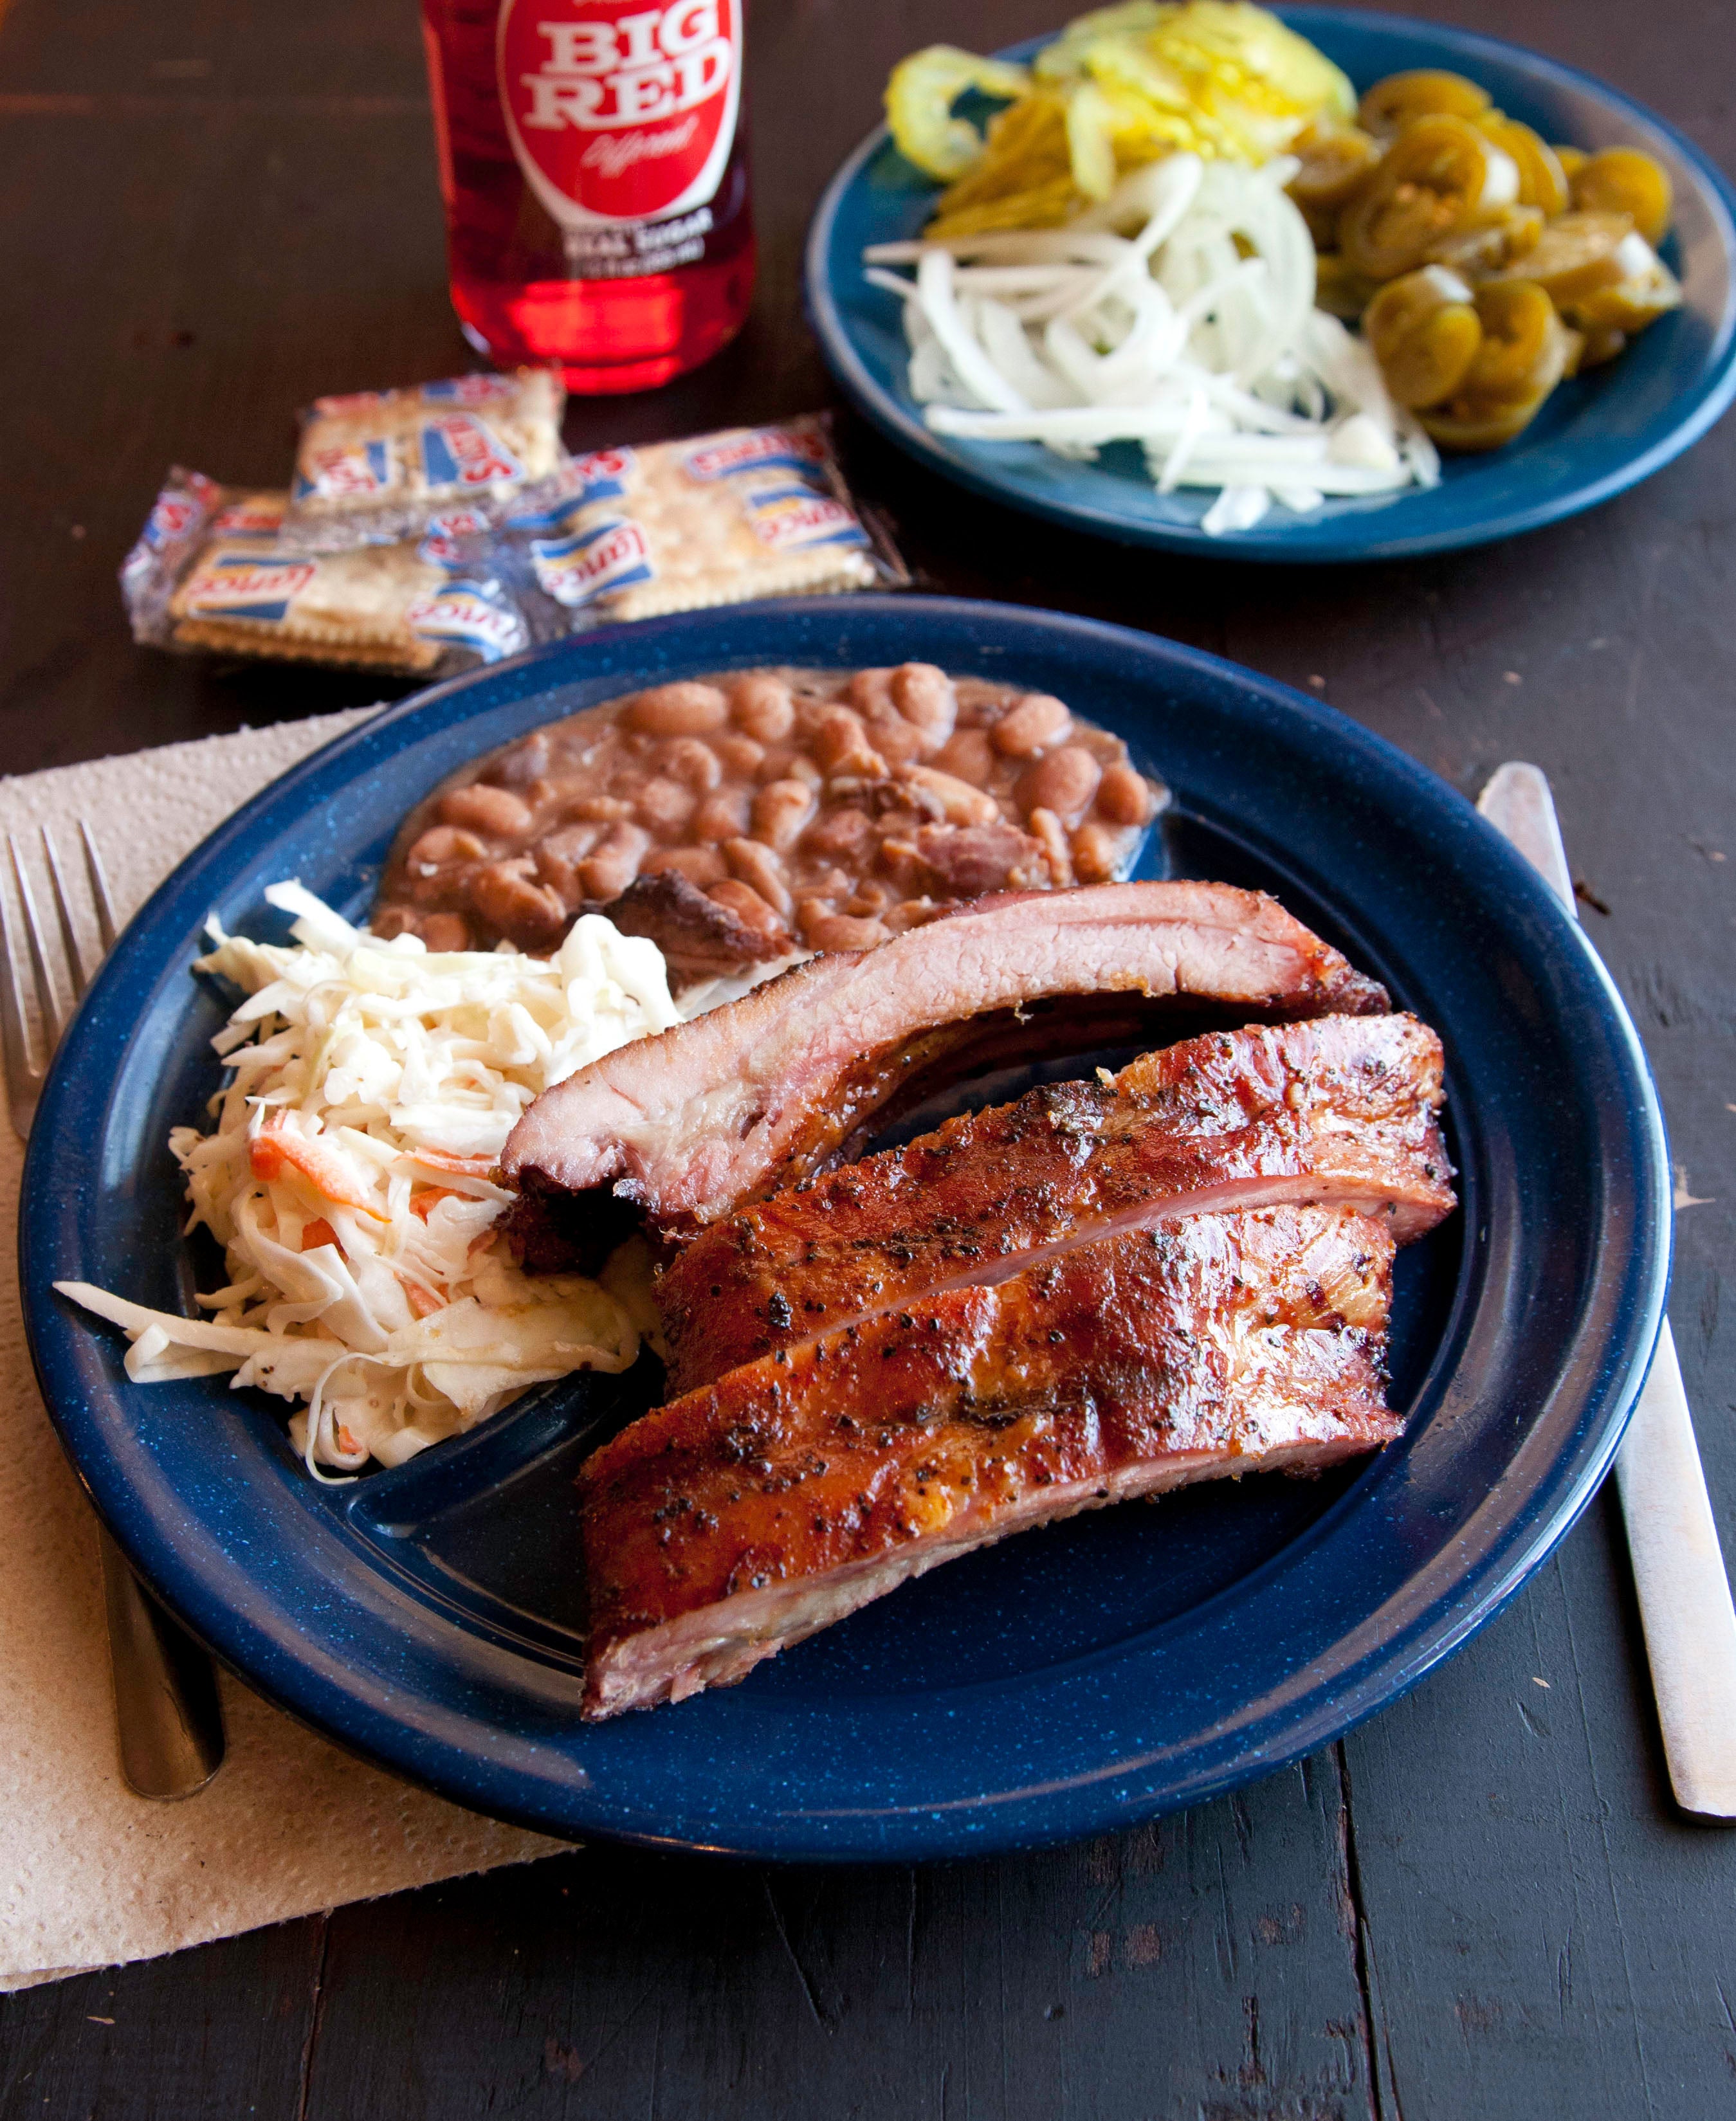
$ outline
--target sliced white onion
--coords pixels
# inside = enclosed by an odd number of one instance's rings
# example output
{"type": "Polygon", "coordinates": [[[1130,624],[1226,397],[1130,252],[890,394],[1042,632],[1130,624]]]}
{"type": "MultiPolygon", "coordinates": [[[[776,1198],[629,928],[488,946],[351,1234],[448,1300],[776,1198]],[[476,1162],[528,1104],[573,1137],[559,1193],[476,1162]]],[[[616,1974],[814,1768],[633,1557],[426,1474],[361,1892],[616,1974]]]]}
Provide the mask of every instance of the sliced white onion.
{"type": "Polygon", "coordinates": [[[1268,511],[1271,496],[1263,487],[1225,485],[1202,520],[1202,527],[1208,536],[1253,528],[1268,511]]]}
{"type": "MultiPolygon", "coordinates": [[[[1439,458],[1414,417],[1393,404],[1370,348],[1314,305],[1315,258],[1307,225],[1283,189],[1296,165],[1282,156],[1257,170],[1177,154],[1123,175],[1107,199],[1062,229],[995,231],[939,241],[878,245],[865,254],[869,281],[899,296],[910,348],[909,386],[933,431],[974,441],[1036,442],[1070,458],[1086,458],[1118,440],[1141,444],[1159,490],[1217,489],[1204,525],[1214,535],[1253,527],[1276,500],[1300,515],[1314,512],[1328,496],[1367,496],[1435,482],[1439,458]],[[887,268],[914,266],[912,278],[887,268]]],[[[1492,156],[1494,190],[1506,179],[1492,156]]]]}

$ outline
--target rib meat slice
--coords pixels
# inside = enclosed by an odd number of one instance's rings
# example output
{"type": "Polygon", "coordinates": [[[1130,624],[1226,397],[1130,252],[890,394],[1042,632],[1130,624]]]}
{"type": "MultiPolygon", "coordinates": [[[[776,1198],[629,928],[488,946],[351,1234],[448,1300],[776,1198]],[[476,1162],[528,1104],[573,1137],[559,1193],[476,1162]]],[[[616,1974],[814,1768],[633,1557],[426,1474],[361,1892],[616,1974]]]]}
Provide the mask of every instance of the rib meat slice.
{"type": "Polygon", "coordinates": [[[1001,1536],[1098,1504],[1202,1480],[1273,1468],[1307,1473],[1389,1441],[1402,1427],[1380,1396],[1393,1246],[1388,1233],[1352,1210],[1283,1207],[1192,1219],[1088,1244],[996,1285],[954,1289],[748,1365],[642,1418],[595,1453],[580,1474],[592,1629],[585,1713],[600,1718],[740,1680],[754,1665],[933,1566],[1001,1536]]]}
{"type": "Polygon", "coordinates": [[[1283,1203],[1351,1205],[1382,1221],[1399,1244],[1426,1233],[1455,1206],[1438,1119],[1443,1058],[1437,1035],[1412,1016],[1344,1017],[1207,1034],[1139,1059],[1111,1079],[1045,1085],[1007,1105],[954,1120],[915,1142],[769,1196],[707,1229],[677,1254],[658,1284],[658,1304],[671,1351],[669,1391],[684,1393],[766,1353],[941,1288],[1006,1279],[1053,1248],[1193,1213],[1283,1203]]]}
{"type": "Polygon", "coordinates": [[[622,1047],[539,1097],[511,1132],[502,1160],[503,1176],[524,1196],[519,1233],[525,1238],[540,1200],[611,1191],[637,1206],[655,1228],[688,1235],[749,1199],[816,1170],[925,1070],[981,1047],[985,1029],[1047,998],[1071,996],[1060,1030],[1077,1042],[1090,997],[1125,1009],[1129,998],[1192,1000],[1282,1019],[1384,1009],[1385,993],[1267,896],[1212,883],[1160,881],[986,898],[870,951],[823,955],[733,1003],[658,1036],[622,1047]]]}

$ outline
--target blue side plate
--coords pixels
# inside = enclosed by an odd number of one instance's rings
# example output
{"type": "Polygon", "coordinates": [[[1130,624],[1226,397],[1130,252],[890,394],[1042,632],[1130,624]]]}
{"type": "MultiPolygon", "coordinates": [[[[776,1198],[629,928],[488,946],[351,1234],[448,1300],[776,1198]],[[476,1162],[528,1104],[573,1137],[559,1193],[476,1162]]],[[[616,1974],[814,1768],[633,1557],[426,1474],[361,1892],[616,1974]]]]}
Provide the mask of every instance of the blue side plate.
{"type": "Polygon", "coordinates": [[[21,1268],[33,1355],[64,1444],[101,1512],[142,1573],[219,1654],[267,1695],[348,1745],[478,1808],[551,1830],[792,1858],[936,1857],[1104,1832],[1271,1771],[1388,1701],[1488,1616],[1561,1538],[1607,1468],[1655,1338],[1668,1275],[1667,1159],[1654,1094],[1631,1026],[1596,958],[1532,874],[1461,798],[1420,767],[1323,706],[1212,657],[1120,628],[995,605],[863,595],[753,606],[614,628],[445,686],[388,710],[274,783],[188,859],[127,930],[68,1035],[41,1102],[23,1183],[21,1268]],[[399,818],[433,783],[483,749],[643,682],[758,664],[882,665],[910,655],[1054,692],[1124,736],[1176,791],[1144,869],[1267,886],[1443,1033],[1463,1212],[1400,1260],[1393,1389],[1409,1430],[1378,1458],[1316,1482],[1253,1478],[1085,1517],[947,1566],[757,1671],[743,1686],[592,1728],[579,1722],[580,1562],[572,1473],[600,1433],[646,1404],[651,1378],[573,1379],[532,1395],[476,1432],[349,1487],[315,1487],[285,1444],[281,1404],[208,1380],[138,1388],[124,1376],[121,1339],[56,1296],[54,1279],[84,1279],[161,1308],[180,1303],[179,1178],[164,1144],[171,1126],[197,1119],[217,1076],[208,1044],[226,1005],[189,974],[207,915],[259,935],[278,931],[264,887],[292,876],[359,916],[399,818]]]}
{"type": "MultiPolygon", "coordinates": [[[[1435,24],[1345,8],[1297,5],[1275,11],[1341,67],[1360,90],[1396,70],[1440,67],[1466,74],[1487,87],[1499,106],[1554,141],[1594,149],[1622,143],[1645,148],[1668,168],[1677,195],[1673,227],[1663,254],[1682,280],[1684,306],[1645,332],[1614,364],[1558,388],[1532,427],[1513,445],[1490,454],[1448,459],[1441,484],[1386,501],[1338,500],[1304,517],[1277,507],[1253,531],[1209,538],[1199,527],[1211,494],[1155,492],[1134,445],[1113,445],[1094,464],[1066,460],[1038,445],[967,442],[932,434],[906,387],[906,349],[898,299],[864,282],[861,259],[866,245],[918,235],[940,189],[897,153],[883,127],[848,158],[823,197],[808,235],[805,286],[810,318],[834,376],[858,408],[897,442],[944,475],[1000,501],[1071,527],[1130,543],[1235,558],[1318,562],[1393,558],[1492,542],[1581,511],[1639,482],[1689,446],[1725,409],[1736,389],[1736,189],[1692,144],[1650,112],[1580,72],[1502,41],[1435,24]]],[[[1004,54],[1024,58],[1040,48],[1039,39],[1004,54]]]]}

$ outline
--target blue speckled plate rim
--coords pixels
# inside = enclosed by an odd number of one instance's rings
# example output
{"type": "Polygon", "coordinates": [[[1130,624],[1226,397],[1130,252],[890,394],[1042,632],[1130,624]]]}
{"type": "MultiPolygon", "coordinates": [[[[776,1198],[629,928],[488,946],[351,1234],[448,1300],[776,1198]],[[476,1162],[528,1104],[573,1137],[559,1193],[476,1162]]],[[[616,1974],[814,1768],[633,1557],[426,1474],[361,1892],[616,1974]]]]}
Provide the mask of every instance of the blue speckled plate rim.
{"type": "MultiPolygon", "coordinates": [[[[1645,481],[1688,448],[1724,413],[1736,396],[1736,331],[1729,307],[1697,386],[1663,434],[1609,472],[1551,494],[1538,502],[1426,533],[1380,532],[1388,511],[1350,514],[1296,524],[1308,537],[1258,529],[1225,538],[1208,537],[1196,526],[1141,523],[1085,501],[1054,501],[996,472],[932,432],[868,371],[839,307],[827,266],[833,225],[844,196],[889,136],[884,124],[862,142],[836,172],[814,210],[805,248],[803,296],[805,312],[833,376],[856,408],[897,444],[951,481],[1020,511],[1120,543],[1216,558],[1304,565],[1401,559],[1496,542],[1587,510],[1645,481]]],[[[1374,11],[1299,4],[1274,10],[1305,34],[1311,23],[1388,30],[1438,42],[1443,56],[1519,61],[1543,78],[1598,97],[1633,122],[1659,133],[1699,177],[1736,279],[1736,185],[1685,135],[1650,109],[1586,72],[1486,34],[1374,11]]],[[[1007,48],[1002,56],[1024,57],[1049,40],[1038,37],[1007,48]]]]}
{"type": "MultiPolygon", "coordinates": [[[[1214,686],[1231,685],[1302,723],[1311,741],[1342,755],[1346,771],[1385,779],[1397,798],[1452,817],[1524,918],[1552,927],[1623,1077],[1638,1159],[1632,1192],[1623,1198],[1625,1300],[1594,1378],[1581,1385],[1573,1447],[1533,1476],[1518,1513],[1492,1490],[1457,1543],[1476,1550],[1402,1629],[1386,1634],[1374,1614],[1351,1631],[1359,1648],[1332,1683],[1288,1671],[1282,1705],[1267,1713],[1231,1760],[1191,1772],[1178,1755],[1200,1749],[1211,1733],[1070,1776],[886,1813],[866,1804],[803,1806],[734,1827],[700,1811],[670,1830],[615,1801],[541,1783],[496,1757],[488,1735],[434,1701],[418,1730],[384,1686],[358,1685],[331,1647],[209,1597],[176,1538],[135,1507],[96,1410],[78,1403],[68,1336],[88,1331],[51,1294],[51,1280],[78,1270],[78,1240],[70,1197],[54,1183],[55,1140],[68,1127],[96,1140],[111,1093],[106,1077],[80,1065],[80,1027],[128,983],[150,989],[171,968],[152,940],[159,930],[183,937],[212,902],[232,853],[300,814],[310,787],[334,795],[411,720],[443,716],[474,687],[524,683],[519,698],[544,691],[556,665],[573,658],[581,678],[600,640],[558,644],[408,698],[320,749],[257,796],[189,856],[130,923],[50,1072],[21,1190],[20,1264],[27,1336],[46,1401],[79,1476],[133,1561],[170,1606],[250,1684],[314,1728],[460,1802],[536,1829],[793,1860],[907,1860],[1041,1844],[1113,1830],[1234,1787],[1312,1752],[1395,1699],[1493,1615],[1551,1552],[1594,1495],[1613,1457],[1654,1346],[1668,1281],[1668,1161],[1655,1092],[1632,1023],[1596,954],[1531,872],[1460,798],[1425,768],[1331,709],[1217,657],[1121,627],[1011,606],[902,596],[852,600],[919,625],[926,614],[1006,636],[1060,636],[1140,658],[1158,679],[1180,669],[1214,686]]],[[[631,629],[656,668],[659,642],[679,644],[706,627],[678,618],[631,629]]],[[[814,618],[811,600],[790,599],[757,608],[767,618],[814,618]]],[[[700,668],[705,657],[676,647],[665,666],[700,668]]],[[[738,624],[756,614],[740,607],[712,617],[738,624]]]]}

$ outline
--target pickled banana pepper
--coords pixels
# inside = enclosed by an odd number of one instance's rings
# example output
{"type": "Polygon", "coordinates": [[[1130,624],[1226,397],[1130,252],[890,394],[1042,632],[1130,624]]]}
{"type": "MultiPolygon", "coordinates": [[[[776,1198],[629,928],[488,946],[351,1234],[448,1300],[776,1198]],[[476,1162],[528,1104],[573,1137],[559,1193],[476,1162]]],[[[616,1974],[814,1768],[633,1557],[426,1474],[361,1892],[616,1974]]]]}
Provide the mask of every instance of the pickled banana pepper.
{"type": "Polygon", "coordinates": [[[1668,171],[1641,149],[1614,147],[1594,152],[1549,142],[1532,127],[1499,110],[1481,85],[1447,70],[1394,73],[1362,95],[1354,119],[1324,118],[1304,130],[1291,147],[1300,165],[1288,188],[1315,238],[1318,305],[1361,326],[1395,402],[1415,413],[1439,445],[1461,452],[1496,449],[1524,431],[1561,379],[1615,358],[1633,335],[1682,301],[1679,284],[1654,250],[1668,230],[1673,199],[1668,171]]]}

